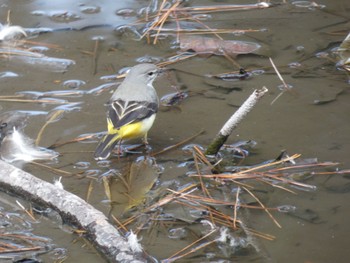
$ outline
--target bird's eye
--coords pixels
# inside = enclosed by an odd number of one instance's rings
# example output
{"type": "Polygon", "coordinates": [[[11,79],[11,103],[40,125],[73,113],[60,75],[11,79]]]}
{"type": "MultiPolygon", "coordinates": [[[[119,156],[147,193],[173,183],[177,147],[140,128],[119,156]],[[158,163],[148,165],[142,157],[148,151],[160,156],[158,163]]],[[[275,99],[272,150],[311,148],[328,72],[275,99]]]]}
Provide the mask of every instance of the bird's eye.
{"type": "Polygon", "coordinates": [[[155,72],[152,71],[148,73],[149,76],[153,76],[155,72]]]}

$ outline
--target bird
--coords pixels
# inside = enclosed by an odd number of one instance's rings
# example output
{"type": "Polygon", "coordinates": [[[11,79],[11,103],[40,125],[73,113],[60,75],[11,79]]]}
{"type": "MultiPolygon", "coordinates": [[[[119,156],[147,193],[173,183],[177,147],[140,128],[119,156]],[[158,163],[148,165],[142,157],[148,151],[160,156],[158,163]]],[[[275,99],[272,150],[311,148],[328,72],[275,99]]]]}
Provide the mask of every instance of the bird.
{"type": "Polygon", "coordinates": [[[128,72],[124,80],[119,86],[113,94],[108,104],[107,117],[107,132],[98,143],[94,153],[95,160],[104,160],[108,159],[112,151],[118,142],[136,138],[144,137],[144,143],[148,146],[147,134],[154,122],[159,106],[159,99],[157,93],[152,84],[155,78],[163,71],[155,65],[150,63],[142,63],[131,68],[128,72]]]}

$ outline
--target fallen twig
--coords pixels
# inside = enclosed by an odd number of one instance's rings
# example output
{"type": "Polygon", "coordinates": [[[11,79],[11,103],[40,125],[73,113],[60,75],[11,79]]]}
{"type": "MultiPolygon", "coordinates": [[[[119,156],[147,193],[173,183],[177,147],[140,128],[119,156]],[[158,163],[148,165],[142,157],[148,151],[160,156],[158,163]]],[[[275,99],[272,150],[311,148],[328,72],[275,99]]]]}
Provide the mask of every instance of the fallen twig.
{"type": "Polygon", "coordinates": [[[47,206],[52,208],[59,212],[64,220],[86,231],[86,236],[104,256],[108,258],[110,262],[148,262],[147,256],[140,252],[133,251],[126,239],[109,223],[105,215],[93,207],[77,196],[72,194],[49,183],[35,177],[5,162],[0,160],[0,186],[4,189],[21,196],[30,201],[35,201],[38,205],[47,206]]]}

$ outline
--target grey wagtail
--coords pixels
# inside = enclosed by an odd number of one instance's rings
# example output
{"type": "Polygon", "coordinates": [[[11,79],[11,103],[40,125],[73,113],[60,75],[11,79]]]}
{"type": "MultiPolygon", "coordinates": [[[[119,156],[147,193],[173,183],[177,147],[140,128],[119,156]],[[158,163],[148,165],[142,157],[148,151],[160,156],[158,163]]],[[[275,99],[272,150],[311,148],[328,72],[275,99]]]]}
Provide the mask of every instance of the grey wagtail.
{"type": "Polygon", "coordinates": [[[127,74],[125,79],[119,86],[112,96],[108,104],[107,121],[107,134],[102,138],[98,144],[93,157],[97,160],[102,160],[107,159],[118,142],[121,141],[137,138],[144,136],[144,141],[147,145],[147,133],[152,126],[159,106],[159,100],[156,92],[152,84],[154,80],[161,71],[158,67],[153,64],[144,63],[132,67],[127,74]]]}

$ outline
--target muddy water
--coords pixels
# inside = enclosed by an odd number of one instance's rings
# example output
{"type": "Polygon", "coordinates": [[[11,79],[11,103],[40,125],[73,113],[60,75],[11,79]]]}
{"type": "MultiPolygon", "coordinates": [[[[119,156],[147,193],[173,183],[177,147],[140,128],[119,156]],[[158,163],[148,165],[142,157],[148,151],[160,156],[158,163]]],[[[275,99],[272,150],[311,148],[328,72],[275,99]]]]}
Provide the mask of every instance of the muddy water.
{"type": "MultiPolygon", "coordinates": [[[[224,39],[234,39],[258,42],[268,48],[265,54],[271,56],[287,83],[293,86],[292,91],[284,93],[274,104],[270,104],[280,92],[278,86],[282,83],[274,73],[266,56],[244,55],[237,57],[237,63],[248,69],[266,69],[265,73],[247,80],[226,82],[202,77],[207,74],[217,74],[238,69],[222,56],[198,57],[171,65],[177,70],[174,75],[161,77],[155,84],[160,96],[174,91],[171,85],[175,83],[190,92],[190,96],[181,104],[180,109],[161,110],[149,135],[151,144],[156,151],[189,137],[203,129],[207,132],[192,142],[206,146],[225,121],[254,89],[266,86],[270,91],[234,132],[229,142],[252,139],[258,143],[252,154],[247,160],[247,164],[258,163],[275,157],[284,149],[290,154],[299,153],[305,158],[317,157],[321,161],[333,161],[343,163],[342,168],[349,168],[350,137],[349,104],[349,80],[345,73],[337,70],[333,62],[325,58],[319,58],[315,55],[337,45],[345,38],[346,34],[329,34],[336,31],[349,29],[349,1],[323,1],[318,3],[327,6],[323,9],[299,7],[290,3],[277,5],[269,9],[239,12],[213,13],[211,19],[202,21],[212,28],[265,29],[260,32],[241,35],[224,35],[224,39]],[[301,63],[298,67],[287,66],[295,62],[301,63]],[[329,102],[315,105],[315,101],[329,102]]],[[[135,41],[136,36],[129,32],[122,34],[112,30],[118,26],[133,23],[137,18],[132,14],[142,7],[147,6],[147,1],[103,1],[73,3],[69,1],[3,1],[0,10],[1,21],[6,22],[7,11],[11,9],[11,23],[27,28],[44,27],[54,31],[34,36],[29,40],[43,46],[48,43],[57,45],[44,53],[49,56],[74,60],[75,64],[63,73],[48,67],[41,67],[8,59],[1,59],[0,72],[11,71],[19,76],[1,78],[1,95],[11,95],[20,91],[33,91],[44,92],[70,89],[63,82],[73,80],[84,82],[78,89],[89,90],[109,82],[101,77],[114,74],[123,67],[133,65],[146,58],[156,60],[174,55],[177,51],[171,48],[171,41],[166,39],[155,45],[148,45],[145,40],[135,41]],[[126,8],[132,15],[116,15],[116,11],[126,8]],[[95,58],[91,54],[95,47],[97,51],[95,58]]],[[[264,205],[271,206],[285,204],[295,205],[300,212],[299,218],[275,214],[283,229],[278,229],[264,213],[254,212],[249,223],[256,229],[276,236],[276,241],[260,241],[264,256],[273,262],[347,262],[349,257],[348,245],[349,217],[348,202],[349,194],[348,179],[339,176],[331,178],[319,177],[308,182],[318,186],[317,192],[299,192],[295,195],[274,190],[264,205]]],[[[109,99],[111,88],[103,92],[63,98],[71,102],[81,102],[79,108],[65,113],[62,119],[48,126],[41,141],[41,146],[48,146],[59,141],[66,141],[83,134],[100,132],[106,128],[104,103],[109,99]]],[[[62,154],[55,165],[72,172],[83,171],[95,177],[109,169],[97,165],[91,156],[97,142],[66,145],[57,149],[62,154]]],[[[49,236],[58,247],[67,248],[68,262],[105,262],[90,248],[85,246],[83,241],[72,242],[76,237],[62,231],[57,231],[57,225],[44,221],[36,231],[38,235],[49,236]]],[[[50,111],[57,106],[28,103],[1,102],[1,111],[20,110],[50,111]]],[[[84,198],[91,180],[70,177],[62,179],[66,189],[84,198]]],[[[106,197],[101,182],[93,180],[94,188],[89,202],[107,213],[106,197]]],[[[34,139],[46,119],[41,115],[32,117],[24,132],[34,139]]],[[[169,245],[163,241],[144,246],[152,254],[160,258],[167,258],[169,245]]],[[[26,164],[23,168],[50,182],[59,176],[26,164]]],[[[167,169],[183,156],[174,154],[161,162],[167,169]]],[[[159,180],[166,181],[178,175],[176,169],[165,170],[159,180]]],[[[189,5],[233,3],[238,1],[190,1],[189,5]]],[[[50,258],[44,258],[45,262],[50,262],[50,258]]],[[[238,262],[246,259],[238,257],[238,262]]]]}

